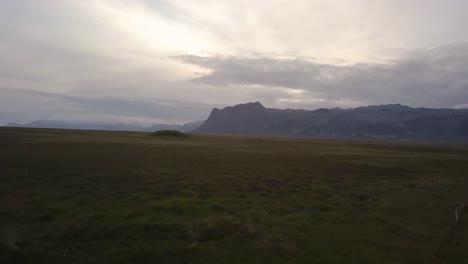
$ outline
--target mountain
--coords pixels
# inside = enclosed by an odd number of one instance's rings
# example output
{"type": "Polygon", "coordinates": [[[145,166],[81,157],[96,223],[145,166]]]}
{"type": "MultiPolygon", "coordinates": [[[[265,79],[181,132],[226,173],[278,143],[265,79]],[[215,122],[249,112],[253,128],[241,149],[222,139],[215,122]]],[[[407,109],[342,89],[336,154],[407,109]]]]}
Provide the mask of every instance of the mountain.
{"type": "Polygon", "coordinates": [[[191,122],[183,124],[179,129],[174,129],[183,132],[187,132],[196,129],[202,125],[205,121],[197,121],[195,122],[191,122]]]}
{"type": "Polygon", "coordinates": [[[127,131],[141,131],[142,129],[141,127],[122,124],[104,124],[82,123],[70,123],[61,121],[41,120],[37,120],[24,124],[10,123],[6,126],[11,127],[20,127],[41,128],[45,128],[68,129],[72,129],[95,130],[106,130],[127,131]]]}
{"type": "Polygon", "coordinates": [[[87,123],[72,123],[60,121],[42,120],[37,120],[26,124],[10,123],[6,126],[11,127],[18,127],[41,128],[73,129],[94,130],[128,131],[147,131],[170,130],[177,130],[182,132],[186,132],[198,128],[204,121],[200,121],[192,123],[187,123],[182,125],[158,124],[153,125],[148,127],[131,125],[123,124],[109,124],[87,123]]]}
{"type": "Polygon", "coordinates": [[[182,132],[187,132],[193,130],[197,128],[202,124],[205,122],[203,121],[198,121],[196,122],[186,123],[182,125],[174,124],[173,125],[167,124],[155,124],[148,128],[144,128],[144,131],[150,131],[169,130],[176,130],[182,132]]]}
{"type": "Polygon", "coordinates": [[[259,135],[268,134],[269,130],[270,121],[267,109],[258,102],[253,103],[242,104],[231,107],[227,107],[221,110],[220,109],[214,108],[206,121],[197,129],[194,131],[218,134],[235,134],[248,135],[252,134],[259,135]]]}
{"type": "Polygon", "coordinates": [[[211,134],[252,135],[261,136],[302,136],[352,138],[393,138],[431,140],[447,140],[468,141],[468,109],[443,109],[413,108],[399,104],[377,105],[345,109],[338,108],[310,110],[294,109],[273,109],[265,108],[260,102],[255,102],[228,107],[221,109],[214,108],[206,121],[198,128],[193,130],[192,133],[211,134]]]}

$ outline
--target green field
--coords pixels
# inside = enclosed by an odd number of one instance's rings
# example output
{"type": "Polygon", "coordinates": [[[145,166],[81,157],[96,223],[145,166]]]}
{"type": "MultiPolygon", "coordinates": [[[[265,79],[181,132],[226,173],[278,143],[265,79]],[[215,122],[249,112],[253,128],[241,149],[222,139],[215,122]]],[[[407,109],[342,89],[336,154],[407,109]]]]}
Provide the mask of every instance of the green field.
{"type": "Polygon", "coordinates": [[[169,137],[153,136],[149,133],[0,128],[0,263],[395,263],[468,263],[468,214],[458,226],[454,222],[454,204],[468,200],[468,146],[303,139],[251,138],[211,136],[169,137]]]}

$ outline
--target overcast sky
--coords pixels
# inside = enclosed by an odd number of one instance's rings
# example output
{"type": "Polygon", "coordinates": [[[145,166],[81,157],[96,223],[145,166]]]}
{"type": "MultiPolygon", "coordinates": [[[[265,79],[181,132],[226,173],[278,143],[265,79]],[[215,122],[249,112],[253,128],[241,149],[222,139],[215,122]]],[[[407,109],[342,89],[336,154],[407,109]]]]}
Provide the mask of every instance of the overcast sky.
{"type": "Polygon", "coordinates": [[[89,122],[151,124],[156,123],[179,123],[205,119],[212,108],[258,100],[268,107],[313,109],[323,107],[351,107],[375,104],[400,103],[415,107],[468,107],[468,36],[467,25],[468,0],[259,0],[255,1],[211,0],[0,0],[0,125],[10,122],[26,122],[39,119],[89,122]]]}

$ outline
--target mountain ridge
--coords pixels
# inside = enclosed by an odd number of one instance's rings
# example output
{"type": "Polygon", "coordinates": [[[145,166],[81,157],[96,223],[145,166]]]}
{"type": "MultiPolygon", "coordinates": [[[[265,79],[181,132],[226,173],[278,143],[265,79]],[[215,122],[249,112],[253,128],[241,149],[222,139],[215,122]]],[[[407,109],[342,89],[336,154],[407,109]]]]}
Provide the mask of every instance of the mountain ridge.
{"type": "Polygon", "coordinates": [[[61,121],[49,120],[36,120],[31,122],[23,124],[12,122],[6,125],[8,127],[16,127],[39,128],[71,129],[90,130],[99,130],[122,131],[137,131],[148,132],[162,130],[176,130],[182,132],[187,132],[196,128],[205,121],[199,121],[182,124],[156,124],[149,126],[142,126],[123,124],[116,123],[112,124],[92,123],[78,123],[61,121]]]}
{"type": "Polygon", "coordinates": [[[344,108],[322,108],[314,110],[265,108],[259,101],[227,107],[222,109],[214,108],[205,122],[199,127],[190,132],[201,134],[217,134],[263,136],[303,136],[349,138],[371,138],[441,140],[467,141],[468,137],[468,109],[432,108],[414,108],[399,104],[374,105],[343,109],[344,108]]]}

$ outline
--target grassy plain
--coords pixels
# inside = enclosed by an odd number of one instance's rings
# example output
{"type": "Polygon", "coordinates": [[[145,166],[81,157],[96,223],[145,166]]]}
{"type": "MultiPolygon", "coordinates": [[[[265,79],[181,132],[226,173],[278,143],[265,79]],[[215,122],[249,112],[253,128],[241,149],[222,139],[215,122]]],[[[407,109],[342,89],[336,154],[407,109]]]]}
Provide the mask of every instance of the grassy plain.
{"type": "Polygon", "coordinates": [[[453,205],[468,200],[468,148],[461,146],[329,140],[225,137],[220,136],[154,137],[149,133],[0,128],[0,263],[468,263],[468,214],[458,226],[453,223],[453,205]]]}

